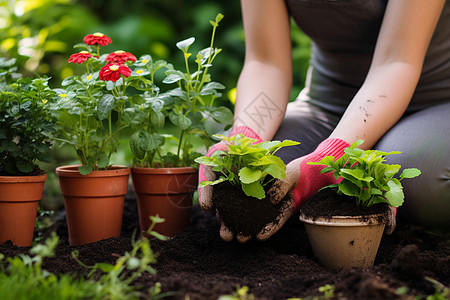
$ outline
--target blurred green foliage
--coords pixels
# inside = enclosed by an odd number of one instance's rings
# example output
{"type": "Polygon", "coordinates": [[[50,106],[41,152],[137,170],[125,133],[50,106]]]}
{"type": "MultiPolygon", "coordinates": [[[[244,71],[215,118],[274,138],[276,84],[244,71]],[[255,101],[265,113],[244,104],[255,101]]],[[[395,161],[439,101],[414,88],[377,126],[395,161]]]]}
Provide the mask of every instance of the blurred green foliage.
{"type": "MultiPolygon", "coordinates": [[[[51,76],[50,86],[55,86],[65,78],[73,74],[74,65],[69,66],[67,59],[75,51],[71,46],[81,42],[84,35],[95,32],[102,32],[113,38],[114,50],[119,49],[131,52],[138,57],[146,53],[172,62],[176,65],[183,63],[174,43],[194,35],[199,48],[207,45],[211,28],[208,23],[219,11],[225,15],[217,34],[217,46],[224,50],[214,65],[213,77],[226,85],[227,91],[234,88],[241,68],[244,56],[244,40],[239,1],[201,0],[95,0],[0,0],[0,55],[18,59],[20,70],[25,76],[35,74],[51,76]]],[[[294,86],[291,98],[292,100],[303,86],[309,58],[309,39],[293,25],[292,32],[294,71],[294,86]]]]}
{"type": "MultiPolygon", "coordinates": [[[[45,75],[51,77],[50,87],[57,87],[65,77],[84,72],[84,65],[68,64],[69,55],[79,51],[72,48],[74,44],[81,43],[85,35],[96,32],[103,32],[112,38],[111,52],[120,49],[133,53],[137,57],[149,53],[155,58],[172,62],[176,67],[181,67],[183,62],[175,43],[195,35],[197,39],[192,49],[193,53],[208,45],[211,27],[208,21],[213,19],[220,11],[225,17],[221,22],[216,35],[216,46],[223,49],[211,70],[214,80],[223,83],[226,88],[222,102],[217,101],[217,105],[227,105],[232,109],[233,92],[244,60],[244,36],[241,17],[240,1],[202,0],[42,0],[0,0],[0,57],[17,58],[19,70],[24,76],[45,75]]],[[[292,23],[291,30],[292,34],[294,82],[291,98],[293,100],[304,84],[310,54],[309,39],[292,23]]],[[[62,147],[53,152],[55,163],[41,166],[56,181],[53,171],[57,165],[78,163],[74,152],[66,147],[62,147]]],[[[44,196],[43,204],[51,208],[61,205],[57,184],[49,184],[49,179],[44,196]]],[[[121,143],[119,151],[111,160],[121,164],[128,163],[131,156],[128,143],[121,143]]]]}

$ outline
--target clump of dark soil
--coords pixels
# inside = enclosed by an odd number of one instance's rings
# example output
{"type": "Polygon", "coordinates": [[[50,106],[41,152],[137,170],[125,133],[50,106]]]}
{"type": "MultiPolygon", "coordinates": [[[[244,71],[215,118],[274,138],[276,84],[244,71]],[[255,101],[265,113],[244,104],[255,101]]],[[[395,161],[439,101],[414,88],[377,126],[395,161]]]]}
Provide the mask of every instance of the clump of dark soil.
{"type": "MultiPolygon", "coordinates": [[[[216,299],[221,295],[233,293],[238,285],[247,286],[257,299],[282,299],[320,295],[318,288],[327,284],[335,286],[335,299],[412,299],[416,296],[423,296],[435,293],[435,287],[427,278],[432,278],[445,286],[450,287],[450,235],[431,232],[416,227],[398,218],[397,228],[391,236],[383,236],[374,266],[369,268],[357,268],[336,272],[325,269],[317,262],[311,250],[303,224],[295,217],[288,221],[283,228],[266,242],[251,240],[246,244],[222,241],[219,235],[220,222],[214,213],[204,212],[196,205],[193,210],[190,226],[175,237],[167,241],[151,240],[152,249],[159,254],[155,267],[157,275],[144,274],[134,282],[146,291],[157,282],[161,282],[162,290],[176,292],[169,299],[216,299]],[[400,296],[396,290],[401,287],[407,289],[407,294],[400,296]]],[[[131,249],[131,236],[138,227],[138,221],[135,198],[126,198],[121,237],[108,239],[85,245],[71,247],[68,243],[67,229],[63,212],[58,214],[54,225],[39,234],[43,239],[55,230],[62,240],[56,250],[56,257],[45,259],[44,268],[53,273],[73,273],[82,274],[89,271],[79,265],[70,255],[73,250],[79,250],[79,259],[87,265],[92,265],[98,262],[113,263],[118,257],[131,249]]],[[[29,254],[29,248],[18,248],[7,242],[0,246],[0,252],[7,256],[13,256],[22,253],[29,254]]]]}
{"type": "MultiPolygon", "coordinates": [[[[267,224],[274,221],[281,212],[280,210],[284,200],[280,201],[278,205],[273,205],[267,198],[261,199],[247,196],[241,189],[234,186],[227,181],[223,182],[213,186],[213,195],[212,199],[221,219],[228,228],[235,234],[241,234],[244,236],[255,236],[267,224]]],[[[267,185],[265,189],[267,190],[271,185],[267,185]]]]}

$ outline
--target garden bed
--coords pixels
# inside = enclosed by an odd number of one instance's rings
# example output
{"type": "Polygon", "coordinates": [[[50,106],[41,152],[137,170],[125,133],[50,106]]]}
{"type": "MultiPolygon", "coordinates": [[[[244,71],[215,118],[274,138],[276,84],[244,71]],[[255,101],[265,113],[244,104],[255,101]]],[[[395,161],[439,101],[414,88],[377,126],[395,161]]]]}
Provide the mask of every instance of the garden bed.
{"type": "MultiPolygon", "coordinates": [[[[397,228],[392,236],[384,236],[374,266],[370,268],[357,268],[333,273],[321,267],[313,256],[303,225],[295,219],[289,221],[279,232],[266,242],[251,241],[245,244],[235,242],[225,242],[220,239],[219,232],[220,223],[214,213],[203,212],[199,207],[194,206],[190,227],[168,241],[151,240],[152,249],[159,254],[155,267],[157,275],[145,274],[136,280],[134,284],[144,286],[144,291],[160,282],[163,291],[172,291],[177,293],[167,299],[217,299],[220,295],[231,294],[236,291],[237,286],[247,286],[256,299],[282,299],[320,295],[318,288],[327,285],[334,285],[334,294],[339,299],[413,299],[413,296],[435,294],[435,284],[425,278],[429,277],[448,287],[450,283],[450,236],[434,233],[417,228],[399,219],[397,228]],[[407,286],[407,295],[400,296],[396,291],[402,287],[404,292],[407,286]]],[[[56,223],[39,234],[43,239],[54,230],[61,238],[54,257],[45,259],[43,268],[54,273],[74,273],[81,274],[89,271],[73,259],[71,253],[74,249],[79,251],[79,260],[88,265],[93,265],[98,262],[113,263],[118,257],[131,250],[131,239],[133,232],[138,226],[138,221],[135,200],[126,198],[121,237],[109,239],[81,246],[69,246],[66,223],[63,212],[56,214],[56,223]]],[[[28,253],[29,248],[19,248],[8,242],[0,246],[0,252],[7,256],[13,256],[22,253],[28,253]]]]}

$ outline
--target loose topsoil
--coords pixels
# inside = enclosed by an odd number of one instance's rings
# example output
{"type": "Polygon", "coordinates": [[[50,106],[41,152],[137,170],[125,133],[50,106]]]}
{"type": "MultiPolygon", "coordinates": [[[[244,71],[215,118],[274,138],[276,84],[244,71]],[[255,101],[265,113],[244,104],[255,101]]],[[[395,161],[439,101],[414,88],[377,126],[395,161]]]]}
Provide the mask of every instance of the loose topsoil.
{"type": "MultiPolygon", "coordinates": [[[[157,275],[145,274],[133,284],[144,286],[144,291],[160,281],[163,291],[172,291],[177,294],[167,299],[216,299],[221,295],[234,293],[237,286],[247,286],[256,299],[282,299],[320,295],[318,288],[327,284],[335,286],[335,299],[412,299],[416,296],[429,295],[435,293],[435,287],[426,277],[431,277],[445,286],[450,287],[450,236],[446,234],[438,234],[415,227],[401,219],[397,220],[397,228],[391,236],[383,236],[374,266],[369,268],[358,268],[337,272],[328,271],[319,265],[312,252],[303,225],[297,218],[293,218],[276,234],[265,243],[252,240],[245,244],[222,241],[219,235],[220,222],[213,213],[204,212],[196,205],[193,210],[190,226],[175,237],[167,241],[151,240],[152,249],[159,254],[155,267],[157,271],[157,275]],[[401,296],[395,292],[399,287],[407,287],[407,294],[401,296]]],[[[125,206],[121,236],[79,246],[69,246],[66,223],[63,211],[58,213],[54,224],[38,234],[44,238],[54,231],[60,236],[60,243],[56,250],[56,256],[45,260],[43,267],[52,273],[74,273],[81,274],[88,271],[71,258],[71,251],[79,250],[79,259],[89,266],[99,262],[114,263],[118,257],[131,249],[131,238],[133,231],[139,227],[135,199],[127,197],[125,206]]],[[[19,248],[8,242],[0,246],[0,252],[7,256],[13,256],[22,253],[29,253],[29,248],[19,248]]]]}

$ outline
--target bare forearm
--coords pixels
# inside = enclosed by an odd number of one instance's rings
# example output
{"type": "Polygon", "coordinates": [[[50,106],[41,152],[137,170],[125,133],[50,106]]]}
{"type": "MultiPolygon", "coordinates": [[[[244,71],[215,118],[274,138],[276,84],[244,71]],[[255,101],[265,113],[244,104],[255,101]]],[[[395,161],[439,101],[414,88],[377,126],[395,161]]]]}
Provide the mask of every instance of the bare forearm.
{"type": "Polygon", "coordinates": [[[411,65],[399,62],[381,66],[371,71],[365,82],[350,104],[342,118],[330,137],[335,138],[340,138],[350,143],[362,138],[366,142],[361,146],[367,149],[373,146],[400,118],[405,111],[410,101],[416,87],[420,72],[421,71],[411,65]]]}
{"type": "Polygon", "coordinates": [[[248,61],[245,65],[238,82],[237,91],[237,99],[235,109],[235,117],[234,126],[244,125],[250,127],[260,135],[263,139],[268,140],[272,139],[281,123],[283,119],[287,103],[289,102],[289,96],[292,83],[292,77],[290,72],[284,71],[276,66],[256,61],[248,61]]]}

